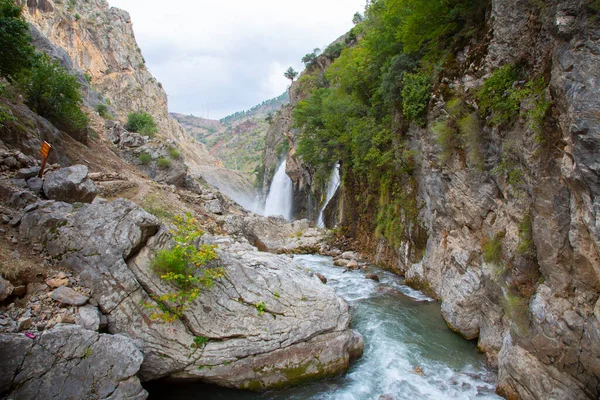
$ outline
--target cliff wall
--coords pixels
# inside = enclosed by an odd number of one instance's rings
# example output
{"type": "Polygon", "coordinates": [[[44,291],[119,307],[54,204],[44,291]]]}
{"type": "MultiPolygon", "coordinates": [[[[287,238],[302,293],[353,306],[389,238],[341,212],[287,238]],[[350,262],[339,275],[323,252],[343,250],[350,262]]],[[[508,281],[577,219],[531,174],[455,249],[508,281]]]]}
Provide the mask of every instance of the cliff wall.
{"type": "MultiPolygon", "coordinates": [[[[402,207],[382,213],[386,204],[361,201],[365,183],[355,171],[342,165],[343,183],[338,202],[342,231],[358,240],[359,246],[377,262],[406,277],[408,282],[442,301],[442,312],[450,327],[468,339],[475,339],[499,372],[498,392],[509,398],[538,399],[596,399],[600,393],[600,252],[598,202],[600,121],[597,110],[600,99],[600,32],[597,12],[588,1],[553,1],[541,3],[493,0],[486,14],[486,21],[466,46],[457,49],[452,63],[436,76],[424,126],[402,120],[402,116],[392,115],[398,126],[398,136],[407,142],[415,165],[403,183],[403,192],[391,194],[388,201],[402,200],[402,207]],[[536,101],[547,101],[539,127],[531,123],[535,104],[526,100],[517,103],[519,116],[504,125],[486,120],[477,93],[498,69],[509,65],[524,65],[544,82],[536,101]],[[474,143],[452,146],[446,156],[435,125],[452,119],[452,99],[458,96],[477,114],[474,143]],[[393,221],[387,229],[398,232],[394,240],[375,229],[381,217],[393,221]],[[476,147],[478,154],[468,153],[476,147]]],[[[514,80],[512,88],[526,88],[526,81],[514,80]]]]}

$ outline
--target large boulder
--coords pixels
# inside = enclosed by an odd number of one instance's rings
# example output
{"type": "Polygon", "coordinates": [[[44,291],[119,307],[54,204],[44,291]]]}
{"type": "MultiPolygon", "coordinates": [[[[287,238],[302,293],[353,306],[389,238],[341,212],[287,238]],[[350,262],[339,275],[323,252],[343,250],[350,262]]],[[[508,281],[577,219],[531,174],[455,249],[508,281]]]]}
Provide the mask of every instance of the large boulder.
{"type": "Polygon", "coordinates": [[[281,217],[265,217],[253,214],[243,216],[233,215],[225,219],[225,229],[232,235],[238,238],[244,238],[257,247],[262,250],[276,253],[297,254],[318,252],[325,239],[324,231],[316,228],[311,228],[307,220],[298,220],[290,223],[281,217]]]}
{"type": "Polygon", "coordinates": [[[57,206],[64,203],[49,203],[25,214],[22,226],[46,225],[51,221],[58,221],[44,236],[21,228],[24,238],[46,242],[49,255],[75,271],[92,290],[92,296],[108,319],[109,331],[114,334],[124,334],[136,338],[145,357],[139,374],[145,381],[167,376],[208,381],[226,386],[259,390],[295,383],[308,379],[340,373],[348,367],[350,360],[360,355],[363,347],[362,337],[349,328],[350,317],[348,305],[316,277],[293,263],[290,258],[256,251],[252,246],[228,241],[221,241],[219,264],[225,269],[225,278],[217,281],[210,289],[206,289],[185,313],[185,318],[169,323],[154,322],[141,304],[152,303],[152,297],[177,290],[162,279],[148,266],[157,251],[169,247],[173,241],[166,227],[161,227],[157,219],[129,201],[120,199],[110,203],[96,202],[76,210],[57,206]],[[209,339],[201,349],[191,347],[200,336],[209,339]]]}
{"type": "Polygon", "coordinates": [[[53,329],[42,333],[38,338],[30,339],[22,335],[14,334],[0,334],[0,394],[12,389],[9,399],[82,399],[86,398],[101,399],[147,399],[147,393],[142,387],[136,375],[143,360],[143,355],[130,339],[122,335],[114,335],[102,334],[73,325],[59,325],[53,329]]]}
{"type": "Polygon", "coordinates": [[[1,276],[0,277],[0,302],[3,301],[13,293],[14,287],[11,283],[10,281],[6,280],[1,276]]]}
{"type": "Polygon", "coordinates": [[[74,165],[74,166],[63,168],[57,171],[46,174],[43,189],[45,196],[50,199],[72,203],[77,202],[89,203],[96,197],[97,189],[94,183],[88,176],[88,170],[87,166],[81,165],[74,165]]]}

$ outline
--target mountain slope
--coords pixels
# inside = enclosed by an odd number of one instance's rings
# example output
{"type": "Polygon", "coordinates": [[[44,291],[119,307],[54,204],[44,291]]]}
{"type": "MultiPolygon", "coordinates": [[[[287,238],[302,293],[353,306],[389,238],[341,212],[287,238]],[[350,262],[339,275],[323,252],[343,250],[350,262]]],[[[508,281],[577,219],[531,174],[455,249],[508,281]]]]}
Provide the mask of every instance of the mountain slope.
{"type": "Polygon", "coordinates": [[[255,182],[257,171],[261,169],[261,160],[265,145],[265,136],[269,126],[269,122],[282,106],[288,103],[288,96],[287,92],[276,98],[266,101],[246,111],[237,112],[218,121],[201,118],[190,115],[172,113],[171,116],[177,120],[187,131],[190,135],[205,145],[208,149],[210,154],[217,157],[223,161],[225,167],[239,171],[255,182]]]}

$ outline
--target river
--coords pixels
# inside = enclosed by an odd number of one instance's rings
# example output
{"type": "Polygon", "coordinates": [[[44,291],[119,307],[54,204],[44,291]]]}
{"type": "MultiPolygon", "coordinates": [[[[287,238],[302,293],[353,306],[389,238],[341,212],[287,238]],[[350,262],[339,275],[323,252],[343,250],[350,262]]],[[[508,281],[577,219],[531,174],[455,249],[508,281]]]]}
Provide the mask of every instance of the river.
{"type": "Polygon", "coordinates": [[[422,294],[406,286],[398,276],[374,267],[369,267],[369,271],[347,271],[341,267],[335,267],[331,258],[317,255],[297,255],[294,261],[327,277],[329,283],[351,306],[353,320],[352,327],[360,332],[366,341],[364,355],[352,365],[346,374],[284,390],[260,393],[231,390],[203,384],[158,382],[147,385],[151,400],[169,399],[173,400],[188,399],[282,400],[286,399],[343,400],[376,400],[385,393],[395,400],[448,399],[502,399],[494,393],[496,376],[485,364],[484,356],[478,352],[475,345],[449,330],[440,313],[440,305],[422,294]],[[376,273],[380,279],[380,283],[365,278],[365,273],[376,273]]]}

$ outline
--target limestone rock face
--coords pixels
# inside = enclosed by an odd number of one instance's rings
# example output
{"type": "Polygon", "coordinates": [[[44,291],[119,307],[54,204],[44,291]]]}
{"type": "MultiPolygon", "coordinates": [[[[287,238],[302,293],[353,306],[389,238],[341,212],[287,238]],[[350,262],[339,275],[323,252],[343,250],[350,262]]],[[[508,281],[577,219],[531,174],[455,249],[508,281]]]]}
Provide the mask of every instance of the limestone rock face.
{"type": "Polygon", "coordinates": [[[350,360],[361,354],[363,345],[361,336],[349,329],[350,316],[347,304],[317,278],[298,266],[289,257],[259,252],[249,244],[220,240],[219,263],[225,270],[225,278],[216,281],[210,290],[204,290],[182,319],[168,324],[152,321],[141,304],[152,302],[151,296],[172,292],[175,288],[159,278],[149,265],[156,251],[170,246],[171,240],[166,227],[161,227],[157,219],[129,201],[120,199],[111,203],[97,202],[75,210],[65,203],[47,202],[25,214],[21,226],[22,238],[46,243],[49,255],[59,260],[63,266],[71,268],[92,291],[92,296],[108,320],[109,332],[135,338],[144,356],[139,376],[146,380],[169,376],[207,381],[238,388],[263,389],[289,384],[311,377],[319,377],[338,373],[348,367],[350,360]],[[210,340],[200,349],[191,347],[198,335],[210,340]],[[41,233],[28,230],[35,225],[49,227],[41,233]]]}
{"type": "Polygon", "coordinates": [[[42,333],[38,338],[30,339],[22,335],[12,334],[0,334],[0,357],[3,361],[3,367],[0,371],[0,393],[13,388],[9,398],[20,399],[81,399],[85,398],[108,399],[147,399],[147,393],[142,387],[136,375],[143,360],[143,356],[131,339],[121,335],[100,334],[74,325],[59,325],[53,329],[42,333]]]}
{"type": "Polygon", "coordinates": [[[42,38],[51,43],[51,47],[55,57],[67,60],[62,63],[91,76],[91,86],[103,96],[110,100],[111,107],[122,122],[126,121],[128,113],[135,111],[146,111],[154,117],[161,135],[177,142],[189,161],[195,163],[222,166],[221,161],[210,155],[202,144],[194,142],[181,126],[168,114],[167,95],[159,83],[148,70],[134,36],[131,18],[126,11],[111,7],[106,0],[94,0],[70,4],[48,0],[19,1],[24,7],[26,20],[32,23],[42,38]]]}
{"type": "Polygon", "coordinates": [[[74,165],[74,166],[63,168],[57,171],[46,173],[43,188],[45,196],[50,199],[72,203],[77,202],[83,202],[88,203],[94,200],[97,193],[97,189],[94,183],[88,176],[88,168],[83,165],[74,165]]]}
{"type": "MultiPolygon", "coordinates": [[[[540,399],[553,398],[596,399],[600,394],[600,221],[600,166],[598,152],[600,145],[600,121],[597,110],[600,103],[600,33],[597,11],[587,2],[575,0],[545,2],[543,6],[518,0],[492,0],[482,39],[474,40],[457,55],[457,76],[438,82],[444,89],[434,90],[428,109],[427,127],[422,128],[414,124],[399,128],[410,149],[419,155],[417,168],[411,175],[416,185],[414,196],[419,208],[418,220],[424,235],[406,220],[405,239],[398,247],[373,237],[372,220],[361,221],[362,204],[352,204],[362,187],[352,187],[352,171],[347,171],[339,198],[339,212],[342,226],[375,261],[406,277],[406,281],[442,301],[442,313],[451,328],[467,338],[478,339],[478,346],[499,369],[499,390],[509,398],[540,399]],[[448,102],[457,96],[464,99],[474,110],[478,109],[476,93],[496,69],[507,64],[525,65],[530,75],[527,79],[543,78],[548,86],[542,94],[551,104],[539,130],[533,129],[528,115],[532,110],[531,101],[524,101],[512,121],[500,127],[488,123],[480,113],[479,145],[486,161],[481,169],[472,166],[462,149],[456,149],[448,162],[440,163],[440,148],[431,127],[444,118],[448,102]],[[492,241],[501,249],[494,257],[487,254],[492,241]],[[511,173],[523,175],[518,183],[511,179],[511,173]]],[[[289,175],[300,177],[301,165],[290,167],[289,175]]],[[[289,158],[295,154],[291,140],[289,158]]]]}

